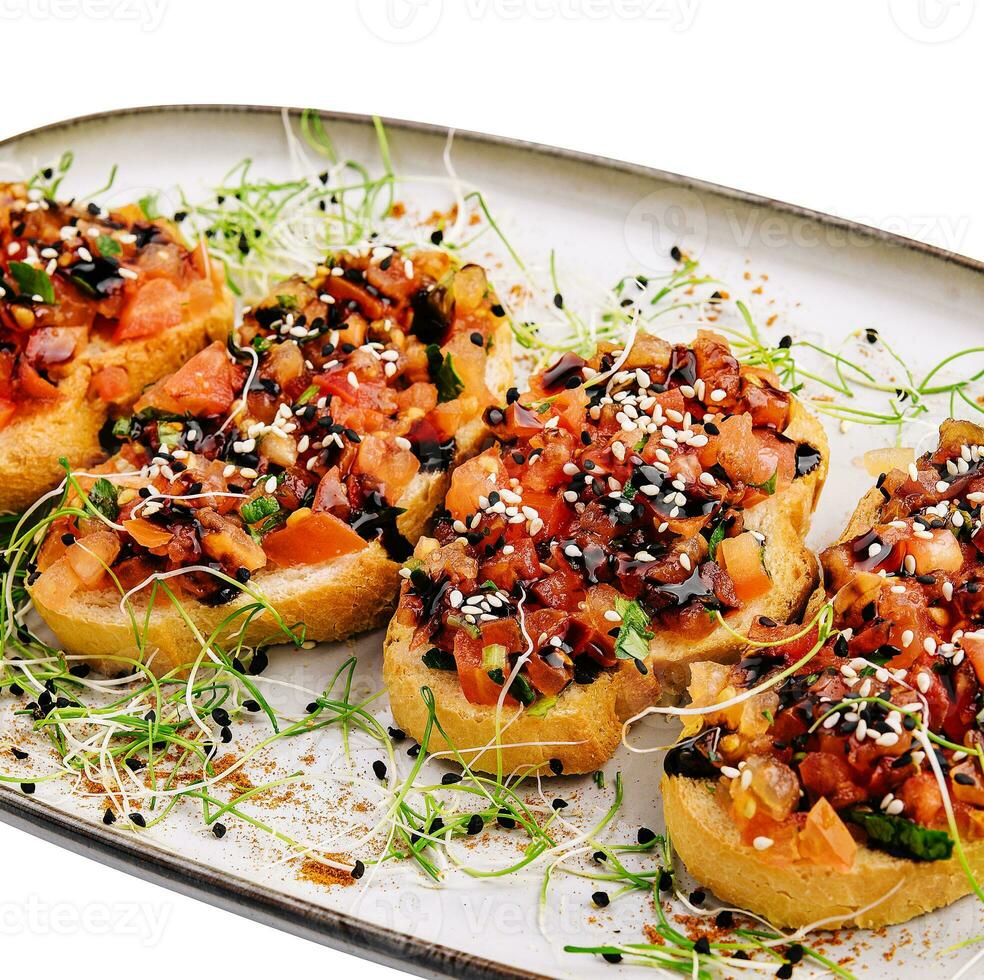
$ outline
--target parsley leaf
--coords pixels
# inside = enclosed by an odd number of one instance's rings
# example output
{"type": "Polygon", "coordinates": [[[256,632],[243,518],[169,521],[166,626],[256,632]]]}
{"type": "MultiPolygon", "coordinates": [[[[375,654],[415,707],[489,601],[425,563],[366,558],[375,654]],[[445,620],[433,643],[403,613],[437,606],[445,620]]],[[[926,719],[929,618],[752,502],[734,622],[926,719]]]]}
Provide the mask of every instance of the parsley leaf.
{"type": "Polygon", "coordinates": [[[122,249],[119,243],[109,235],[101,234],[96,238],[96,244],[99,251],[102,256],[116,256],[121,254],[122,249]]]}
{"type": "Polygon", "coordinates": [[[437,344],[429,344],[426,349],[429,373],[432,381],[437,388],[439,402],[451,401],[459,397],[464,389],[464,383],[456,371],[451,354],[442,355],[440,348],[437,344]]]}
{"type": "Polygon", "coordinates": [[[99,478],[88,492],[89,501],[96,510],[109,520],[115,520],[118,516],[119,512],[117,487],[105,478],[99,478]]]}
{"type": "Polygon", "coordinates": [[[16,282],[22,296],[33,300],[35,296],[40,297],[40,301],[50,305],[56,301],[53,286],[48,274],[42,269],[34,267],[22,262],[12,261],[9,265],[9,269],[16,282]]]}
{"type": "Polygon", "coordinates": [[[240,509],[240,515],[247,524],[253,524],[276,513],[281,507],[273,496],[263,496],[244,503],[240,509]]]}
{"type": "Polygon", "coordinates": [[[637,600],[628,600],[618,596],[615,601],[616,609],[621,618],[622,622],[616,642],[615,652],[618,659],[643,660],[649,655],[649,641],[655,636],[650,630],[651,620],[637,600]]]}
{"type": "Polygon", "coordinates": [[[716,548],[726,536],[726,530],[724,522],[720,522],[714,529],[709,539],[709,556],[712,561],[715,560],[716,548]]]}

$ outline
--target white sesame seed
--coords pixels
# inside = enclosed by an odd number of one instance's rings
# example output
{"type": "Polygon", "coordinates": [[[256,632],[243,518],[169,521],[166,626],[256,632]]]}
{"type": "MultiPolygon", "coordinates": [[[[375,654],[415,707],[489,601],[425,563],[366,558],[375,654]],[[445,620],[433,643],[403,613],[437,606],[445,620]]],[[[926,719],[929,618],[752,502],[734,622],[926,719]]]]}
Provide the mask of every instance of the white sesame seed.
{"type": "Polygon", "coordinates": [[[621,617],[617,611],[613,610],[606,610],[604,613],[604,617],[607,621],[615,623],[617,622],[621,622],[621,617]]]}
{"type": "Polygon", "coordinates": [[[711,391],[710,397],[713,402],[718,402],[722,401],[726,396],[726,392],[722,389],[718,388],[711,391]]]}
{"type": "Polygon", "coordinates": [[[692,563],[690,557],[685,553],[681,553],[680,556],[679,561],[681,565],[686,571],[690,571],[692,568],[692,563]]]}
{"type": "Polygon", "coordinates": [[[740,774],[740,770],[730,766],[724,765],[720,769],[721,775],[731,779],[739,778],[740,774]]]}
{"type": "Polygon", "coordinates": [[[753,841],[753,847],[759,851],[765,851],[774,845],[774,840],[766,836],[756,836],[753,841]]]}

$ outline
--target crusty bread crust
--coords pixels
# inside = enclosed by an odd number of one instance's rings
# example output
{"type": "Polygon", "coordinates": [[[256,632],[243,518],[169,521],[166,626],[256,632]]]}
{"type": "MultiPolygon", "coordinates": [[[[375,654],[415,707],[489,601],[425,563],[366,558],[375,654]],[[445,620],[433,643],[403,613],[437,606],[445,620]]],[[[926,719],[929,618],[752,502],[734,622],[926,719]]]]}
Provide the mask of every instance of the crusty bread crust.
{"type": "Polygon", "coordinates": [[[59,399],[19,413],[0,433],[0,513],[22,511],[66,476],[58,461],[64,455],[75,470],[86,467],[104,455],[98,435],[113,407],[97,397],[89,397],[89,384],[97,371],[115,365],[126,369],[129,383],[127,392],[115,405],[124,409],[135,401],[146,386],[178,368],[211,341],[224,339],[232,328],[233,302],[226,288],[206,314],[184,321],[152,337],[113,344],[94,337],[58,383],[59,399]]]}
{"type": "MultiPolygon", "coordinates": [[[[728,617],[727,623],[735,633],[746,635],[753,622],[763,615],[782,623],[799,616],[813,593],[818,580],[818,563],[804,539],[826,478],[829,460],[829,445],[823,425],[795,398],[792,404],[790,423],[783,434],[799,442],[807,442],[821,453],[821,462],[813,472],[796,480],[781,493],[743,512],[745,527],[765,534],[764,562],[774,584],[770,591],[728,617]]],[[[697,642],[666,632],[658,632],[651,644],[653,665],[666,698],[679,698],[689,682],[690,664],[703,661],[731,662],[735,660],[746,644],[737,636],[720,626],[697,642]]]]}
{"type": "Polygon", "coordinates": [[[447,735],[447,740],[435,726],[428,746],[429,752],[444,752],[455,746],[471,768],[494,773],[500,764],[506,774],[522,766],[545,766],[552,760],[560,760],[565,774],[593,772],[611,758],[621,739],[623,721],[655,700],[660,692],[652,673],[641,675],[633,663],[624,662],[612,671],[603,671],[593,683],[585,685],[570,684],[559,696],[556,704],[542,717],[534,717],[517,706],[502,708],[497,739],[495,708],[469,703],[464,696],[456,673],[427,668],[409,646],[414,630],[393,619],[388,629],[384,647],[384,677],[396,725],[419,740],[424,731],[429,713],[420,691],[428,686],[434,694],[436,716],[447,735]],[[493,747],[480,753],[466,750],[487,746],[493,747]]]}
{"type": "MultiPolygon", "coordinates": [[[[378,542],[372,542],[363,550],[317,565],[262,571],[251,580],[250,587],[265,597],[287,625],[304,624],[306,638],[326,643],[382,626],[392,611],[399,589],[399,563],[392,561],[378,542]]],[[[120,665],[106,656],[138,657],[138,643],[128,615],[120,609],[118,592],[78,592],[55,609],[35,602],[35,608],[69,653],[90,658],[96,670],[112,674],[120,672],[120,665]]],[[[141,645],[144,660],[152,658],[152,671],[159,676],[195,661],[203,645],[164,593],[156,598],[141,645]]],[[[398,530],[414,544],[444,499],[450,482],[450,473],[419,472],[397,504],[406,510],[397,520],[398,530]]],[[[501,399],[512,382],[511,329],[505,320],[497,329],[486,371],[486,383],[495,396],[501,399]]],[[[256,601],[245,593],[228,603],[215,607],[184,598],[183,611],[193,621],[205,639],[236,610],[256,601]]],[[[477,453],[487,433],[480,415],[463,427],[456,436],[458,461],[477,453]]],[[[253,619],[243,634],[246,645],[277,640],[278,627],[273,617],[267,611],[253,619]]],[[[138,622],[142,625],[148,609],[149,588],[131,600],[138,622]]],[[[233,625],[235,631],[242,627],[242,616],[233,625]]],[[[229,639],[220,635],[219,640],[227,645],[229,639]]]]}
{"type": "MultiPolygon", "coordinates": [[[[860,845],[852,868],[848,873],[807,863],[780,865],[767,862],[754,848],[744,844],[734,823],[716,795],[712,781],[663,776],[662,791],[665,819],[672,842],[689,872],[724,902],[759,914],[778,927],[799,927],[831,918],[830,926],[851,925],[874,928],[906,921],[915,916],[952,903],[972,890],[955,856],[947,861],[917,862],[894,857],[860,845]],[[861,915],[856,912],[877,901],[878,905],[861,915]],[[904,884],[889,897],[879,902],[900,882],[904,884]]],[[[984,839],[963,844],[966,855],[976,877],[984,876],[984,839]]]]}

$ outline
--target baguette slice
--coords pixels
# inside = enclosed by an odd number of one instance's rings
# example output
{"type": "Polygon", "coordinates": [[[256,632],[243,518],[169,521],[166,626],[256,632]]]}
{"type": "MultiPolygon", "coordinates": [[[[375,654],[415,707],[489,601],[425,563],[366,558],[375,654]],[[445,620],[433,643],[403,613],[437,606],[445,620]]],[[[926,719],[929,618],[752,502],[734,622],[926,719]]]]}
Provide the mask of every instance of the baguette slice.
{"type": "MultiPolygon", "coordinates": [[[[252,579],[251,588],[263,596],[277,611],[288,626],[304,624],[306,638],[327,643],[385,625],[399,590],[401,564],[392,560],[376,541],[361,551],[312,566],[301,566],[261,572],[252,579]]],[[[119,606],[119,592],[105,590],[97,592],[78,592],[56,606],[34,601],[37,612],[59,639],[66,652],[88,658],[96,670],[112,675],[128,669],[110,657],[134,658],[138,652],[130,617],[119,606]]],[[[144,630],[148,607],[146,598],[131,600],[154,674],[161,676],[195,660],[203,645],[187,626],[180,611],[163,595],[156,599],[144,630]]],[[[451,478],[449,472],[418,473],[398,504],[406,510],[397,520],[398,531],[409,541],[417,541],[445,495],[451,478]]],[[[206,639],[235,610],[256,601],[246,592],[233,601],[216,607],[185,598],[182,606],[206,639]]],[[[511,382],[511,330],[506,322],[498,330],[488,372],[488,386],[501,397],[511,382]]],[[[286,640],[272,616],[266,611],[251,620],[243,633],[245,645],[286,640]]],[[[461,428],[457,438],[459,459],[466,459],[477,451],[486,433],[480,416],[461,428]]]]}
{"type": "MultiPolygon", "coordinates": [[[[790,438],[812,444],[820,453],[821,459],[816,469],[795,481],[782,492],[744,511],[745,527],[766,535],[763,560],[773,583],[771,590],[728,617],[728,624],[737,634],[746,635],[752,623],[764,616],[781,623],[796,619],[801,614],[813,595],[818,581],[817,559],[804,541],[827,475],[829,462],[829,444],[823,425],[796,399],[791,405],[790,424],[783,433],[790,438]]],[[[677,698],[683,693],[689,681],[691,664],[708,660],[726,663],[735,661],[745,645],[741,638],[719,626],[700,640],[692,641],[666,633],[657,634],[651,644],[653,667],[659,677],[665,698],[677,698]]]]}
{"type": "Polygon", "coordinates": [[[615,670],[601,674],[591,685],[570,685],[559,696],[555,705],[541,718],[515,707],[504,707],[497,721],[495,710],[466,700],[455,672],[430,670],[409,647],[414,630],[392,619],[385,639],[384,678],[396,723],[419,739],[425,728],[429,711],[420,692],[426,686],[433,691],[437,718],[448,737],[434,727],[428,746],[429,753],[449,751],[452,745],[460,751],[465,762],[473,769],[495,772],[500,764],[506,774],[522,766],[541,767],[559,760],[565,774],[592,773],[610,759],[622,739],[622,722],[659,698],[659,684],[651,672],[643,676],[631,662],[623,662],[615,670]]]}
{"type": "MultiPolygon", "coordinates": [[[[65,476],[58,458],[65,457],[74,469],[85,467],[104,455],[98,436],[111,413],[130,407],[146,386],[179,367],[212,340],[224,340],[232,328],[233,306],[220,263],[210,262],[203,250],[195,259],[206,269],[204,283],[210,280],[214,299],[206,308],[199,296],[191,313],[187,308],[179,322],[144,337],[112,341],[110,329],[89,330],[78,328],[86,337],[70,360],[54,363],[46,370],[57,394],[50,400],[33,399],[17,408],[10,421],[0,427],[0,513],[22,511],[65,476]],[[107,401],[92,390],[93,380],[106,368],[115,369],[116,387],[107,401]]],[[[27,220],[44,221],[47,232],[36,248],[46,245],[58,223],[81,220],[86,228],[99,226],[100,220],[71,205],[53,205],[45,209],[46,220],[33,211],[27,220]]],[[[20,185],[0,185],[0,220],[21,220],[26,193],[20,185]]],[[[132,206],[110,215],[125,230],[151,227],[132,206]]],[[[67,291],[73,303],[90,308],[97,304],[53,274],[59,288],[67,291]]],[[[156,225],[172,244],[182,248],[186,262],[191,254],[184,247],[176,230],[165,221],[156,225]]],[[[43,325],[52,307],[35,304],[19,307],[19,312],[29,311],[43,325]]],[[[137,294],[142,281],[138,276],[124,288],[137,294]]],[[[3,408],[3,367],[0,363],[0,416],[3,408]]],[[[4,322],[0,317],[0,340],[7,340],[4,322]]],[[[129,265],[134,258],[124,251],[129,265]]],[[[94,249],[90,236],[84,240],[94,249]]],[[[54,328],[76,330],[73,326],[54,328]]],[[[34,333],[48,329],[42,325],[34,333]]]]}
{"type": "MultiPolygon", "coordinates": [[[[859,842],[851,869],[846,871],[805,861],[777,864],[744,842],[725,801],[713,781],[676,775],[661,780],[666,826],[688,871],[722,900],[764,916],[777,926],[799,927],[829,918],[831,926],[850,925],[873,928],[899,923],[950,904],[974,890],[956,855],[945,860],[919,861],[894,856],[859,842]],[[885,897],[901,881],[902,887],[885,897]]],[[[862,496],[843,533],[821,556],[828,573],[828,588],[822,581],[809,601],[806,617],[810,619],[833,597],[835,610],[839,609],[837,586],[830,581],[830,555],[881,524],[882,528],[911,514],[909,508],[900,508],[889,488],[908,487],[907,493],[932,487],[940,477],[920,461],[916,464],[919,480],[904,472],[890,471],[862,496]]],[[[945,481],[966,482],[955,492],[957,499],[981,484],[977,460],[984,441],[984,427],[965,421],[946,420],[940,427],[938,468],[949,458],[972,460],[968,468],[951,470],[945,481]]],[[[962,845],[972,873],[979,881],[984,872],[984,839],[963,837],[962,845]]],[[[902,559],[894,549],[885,557],[883,569],[894,576],[902,559]]],[[[858,623],[844,619],[851,609],[849,602],[836,616],[835,627],[858,623]]],[[[864,622],[880,623],[881,611],[876,608],[875,617],[864,622]]],[[[921,698],[918,688],[913,685],[910,697],[921,698]]],[[[839,732],[846,748],[851,735],[839,732]]],[[[902,796],[899,785],[890,784],[896,795],[902,796]]],[[[914,642],[921,654],[924,644],[917,638],[914,642]]],[[[905,580],[892,576],[889,581],[898,583],[905,580]]],[[[958,641],[969,645],[970,635],[958,641]]],[[[849,584],[842,591],[849,597],[849,584]]]]}
{"type": "MultiPolygon", "coordinates": [[[[99,670],[112,674],[127,669],[110,657],[135,658],[141,647],[155,674],[162,675],[195,661],[204,643],[187,625],[183,616],[188,615],[204,639],[235,611],[256,602],[250,592],[261,595],[274,607],[287,627],[303,625],[306,639],[330,642],[384,625],[399,592],[399,563],[391,559],[378,540],[359,550],[321,563],[263,569],[252,576],[246,590],[231,601],[213,607],[185,596],[181,612],[161,593],[148,611],[148,588],[130,599],[142,641],[139,645],[129,617],[121,608],[118,589],[78,590],[68,597],[46,602],[35,587],[30,589],[35,607],[68,653],[87,657],[99,670]]],[[[416,542],[444,498],[450,482],[450,468],[445,471],[418,471],[396,504],[405,511],[396,519],[397,530],[410,542],[416,542]]],[[[512,331],[507,319],[498,318],[492,329],[484,382],[495,399],[502,399],[512,380],[512,331]]],[[[246,646],[287,640],[270,611],[265,610],[251,619],[241,634],[246,646]]],[[[455,437],[455,463],[475,455],[488,433],[480,413],[461,426],[455,437]]],[[[238,630],[244,619],[239,616],[233,628],[238,630]]],[[[291,289],[309,288],[293,283],[291,289]]]]}
{"type": "MultiPolygon", "coordinates": [[[[390,626],[384,650],[384,675],[396,724],[419,740],[429,714],[420,692],[425,685],[433,690],[436,715],[448,738],[435,729],[431,736],[430,751],[445,751],[448,740],[460,749],[479,750],[498,741],[500,750],[465,753],[466,761],[478,769],[512,768],[558,760],[567,774],[593,771],[610,758],[621,740],[623,722],[667,694],[674,695],[686,686],[690,663],[702,659],[733,659],[742,644],[723,626],[696,641],[653,623],[648,655],[637,664],[625,659],[602,671],[591,684],[570,683],[539,711],[505,707],[500,714],[482,693],[469,700],[458,672],[433,669],[422,662],[421,636],[409,625],[414,599],[409,600],[390,626]]],[[[817,581],[817,563],[802,541],[827,473],[828,445],[822,425],[793,399],[782,435],[797,443],[809,444],[818,454],[813,470],[784,484],[779,492],[741,513],[747,530],[761,531],[766,538],[763,560],[772,579],[772,588],[727,617],[732,629],[741,630],[761,615],[783,620],[801,611],[817,581]]],[[[472,529],[473,510],[487,507],[476,495],[474,475],[456,474],[448,504],[451,515],[472,529]]],[[[662,359],[670,359],[670,347],[652,336],[636,340],[625,363],[634,371],[658,370],[662,359]]],[[[514,438],[505,421],[502,437],[509,441],[498,457],[502,466],[511,456],[523,475],[526,451],[531,461],[539,451],[546,459],[555,444],[549,438],[543,448],[514,438]]],[[[542,574],[561,568],[557,550],[561,532],[553,542],[541,521],[539,530],[525,530],[526,537],[537,538],[542,574]]],[[[531,404],[551,394],[545,379],[577,369],[576,360],[565,354],[556,367],[531,379],[531,404]]],[[[571,399],[572,385],[562,378],[566,393],[554,396],[551,410],[564,416],[560,428],[581,432],[565,399],[571,399]]],[[[583,435],[570,458],[581,459],[596,451],[597,433],[585,424],[583,435]]],[[[577,462],[546,494],[562,495],[579,468],[577,462]]],[[[623,621],[609,609],[607,622],[590,624],[597,632],[612,635],[610,627],[623,621]]],[[[697,341],[710,346],[722,357],[723,340],[708,334],[697,341]]],[[[519,431],[534,429],[536,422],[514,409],[519,431]]],[[[524,542],[507,529],[505,537],[519,548],[524,542]]],[[[416,558],[425,560],[433,545],[418,549],[416,558]]],[[[480,534],[489,531],[484,513],[478,525],[480,534]]],[[[606,457],[602,456],[595,472],[605,473],[606,457]]],[[[576,617],[582,614],[562,603],[559,607],[576,617]]],[[[492,529],[488,541],[498,541],[499,529],[492,529]]],[[[447,542],[448,528],[439,526],[438,533],[447,542]]],[[[453,577],[456,560],[451,556],[447,561],[453,577]]],[[[580,579],[577,588],[587,588],[587,579],[580,579]]],[[[638,435],[624,440],[630,445],[638,441],[638,435]]],[[[480,584],[487,573],[480,572],[476,581],[480,584]]],[[[473,557],[482,560],[477,546],[473,557]]],[[[459,522],[454,533],[463,532],[459,522]]]]}
{"type": "MultiPolygon", "coordinates": [[[[665,818],[675,848],[689,872],[724,903],[753,910],[776,926],[797,928],[831,918],[826,927],[854,925],[870,929],[902,922],[924,913],[950,904],[971,891],[970,885],[955,856],[945,861],[919,862],[895,857],[860,845],[849,873],[811,864],[778,865],[766,863],[754,848],[743,843],[733,820],[719,801],[712,781],[664,776],[661,786],[665,818]],[[879,901],[901,882],[902,886],[884,901],[879,901]],[[876,906],[861,914],[857,911],[877,902],[876,906]]],[[[976,877],[984,876],[984,839],[964,844],[965,854],[976,877]]]]}

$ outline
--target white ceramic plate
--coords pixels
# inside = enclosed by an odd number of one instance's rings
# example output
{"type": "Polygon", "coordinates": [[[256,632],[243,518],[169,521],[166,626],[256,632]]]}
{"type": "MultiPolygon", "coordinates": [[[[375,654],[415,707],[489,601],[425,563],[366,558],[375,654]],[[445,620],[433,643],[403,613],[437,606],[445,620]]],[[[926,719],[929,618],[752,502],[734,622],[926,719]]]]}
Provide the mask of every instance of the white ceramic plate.
{"type": "MultiPolygon", "coordinates": [[[[481,188],[519,251],[539,271],[553,249],[567,282],[610,284],[624,274],[667,272],[671,245],[681,245],[747,304],[772,340],[788,332],[836,347],[850,331],[872,327],[882,332],[911,366],[926,367],[945,353],[979,342],[984,279],[979,263],[821,215],[639,167],[475,135],[457,134],[452,157],[458,174],[481,188]]],[[[590,907],[591,882],[558,874],[543,916],[537,913],[544,863],[507,878],[480,880],[450,869],[439,887],[410,866],[385,865],[352,887],[326,887],[298,875],[298,864],[234,821],[222,842],[203,829],[199,814],[181,811],[154,830],[138,834],[103,827],[99,801],[50,782],[32,798],[0,787],[0,816],[38,835],[273,925],[418,972],[478,976],[623,974],[634,968],[563,952],[564,943],[644,942],[643,928],[655,915],[641,892],[600,911],[590,907]]],[[[111,163],[121,168],[109,202],[136,200],[148,190],[180,184],[193,199],[242,157],[253,157],[257,174],[290,177],[293,168],[279,111],[216,107],[132,111],[53,126],[0,145],[0,165],[29,172],[71,149],[76,161],[64,190],[79,194],[102,185],[111,163]]],[[[925,978],[952,976],[974,951],[940,955],[942,949],[981,932],[981,908],[972,898],[949,909],[879,935],[846,936],[821,947],[858,975],[884,969],[889,954],[893,975],[925,978]]],[[[269,762],[279,772],[305,771],[305,788],[256,813],[322,846],[337,841],[346,821],[361,821],[338,742],[312,740],[279,745],[269,762]]],[[[544,802],[562,794],[568,801],[571,826],[587,827],[608,804],[613,773],[624,774],[626,803],[608,836],[630,842],[641,825],[660,831],[659,755],[634,755],[623,749],[607,768],[609,790],[599,790],[589,779],[545,783],[544,802]]],[[[862,451],[891,442],[890,430],[856,426],[845,434],[833,425],[831,472],[809,542],[818,548],[831,541],[871,480],[857,461],[862,451]]],[[[386,124],[398,173],[444,174],[445,131],[394,121],[386,124]]],[[[275,658],[268,674],[318,691],[352,647],[345,645],[275,658]]],[[[325,116],[342,155],[375,161],[375,139],[368,119],[325,116]]],[[[366,693],[379,687],[380,635],[358,640],[359,684],[366,693]]],[[[397,196],[421,205],[448,206],[446,185],[416,187],[397,196]]],[[[515,843],[490,833],[491,844],[467,855],[476,861],[498,857],[515,843]]],[[[665,743],[669,731],[650,724],[633,735],[639,745],[665,743]]],[[[356,771],[365,773],[379,752],[357,742],[353,751],[356,771]]],[[[27,736],[5,707],[0,720],[17,740],[27,736]]],[[[929,425],[907,431],[906,441],[932,437],[929,425]]]]}

